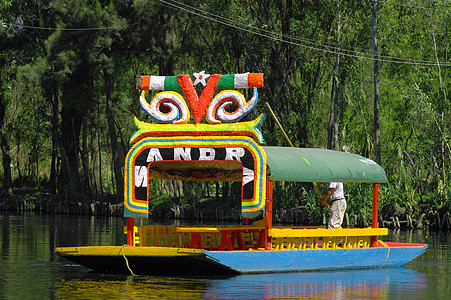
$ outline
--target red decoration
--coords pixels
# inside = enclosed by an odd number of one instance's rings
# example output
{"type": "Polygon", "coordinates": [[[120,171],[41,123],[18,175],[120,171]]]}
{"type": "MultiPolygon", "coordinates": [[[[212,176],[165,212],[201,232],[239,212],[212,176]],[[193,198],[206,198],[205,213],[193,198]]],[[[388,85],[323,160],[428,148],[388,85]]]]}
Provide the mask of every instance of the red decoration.
{"type": "Polygon", "coordinates": [[[184,93],[192,114],[194,118],[196,124],[199,124],[202,118],[205,114],[205,112],[213,96],[216,89],[217,84],[221,75],[217,74],[212,74],[209,79],[206,86],[199,97],[195,89],[192,81],[190,75],[178,75],[177,78],[180,86],[184,93]]]}

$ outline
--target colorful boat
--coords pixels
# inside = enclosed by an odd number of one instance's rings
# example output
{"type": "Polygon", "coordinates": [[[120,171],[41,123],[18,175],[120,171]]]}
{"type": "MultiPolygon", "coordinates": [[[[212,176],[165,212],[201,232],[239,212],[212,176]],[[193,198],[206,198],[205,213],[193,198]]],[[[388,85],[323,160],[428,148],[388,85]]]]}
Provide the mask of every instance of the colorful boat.
{"type": "Polygon", "coordinates": [[[145,123],[135,119],[137,130],[131,138],[131,147],[125,160],[124,215],[127,219],[127,244],[120,246],[89,246],[56,248],[58,254],[97,272],[110,273],[165,275],[226,275],[254,273],[373,268],[401,266],[425,252],[428,245],[384,242],[378,238],[388,234],[388,228],[378,228],[378,202],[379,184],[388,182],[384,170],[372,160],[355,154],[321,149],[262,146],[263,138],[258,128],[263,115],[252,121],[237,122],[254,108],[258,100],[257,88],[263,86],[263,74],[253,73],[226,75],[194,73],[196,79],[193,85],[190,75],[166,76],[138,76],[138,86],[142,91],[140,102],[142,107],[158,124],[145,123]],[[373,204],[372,226],[367,228],[326,229],[312,226],[278,227],[272,225],[273,184],[277,181],[311,182],[318,190],[316,183],[333,181],[367,183],[373,188],[373,204]],[[242,226],[195,226],[155,225],[135,226],[135,219],[149,217],[149,180],[219,181],[242,182],[241,204],[242,226]],[[253,88],[253,98],[247,102],[242,94],[235,89],[253,88]],[[147,103],[145,90],[163,90],[147,103]],[[194,86],[199,82],[205,86],[199,97],[194,86]],[[204,115],[209,124],[200,124],[204,115]],[[192,114],[195,124],[187,124],[192,114]],[[223,90],[214,96],[217,89],[223,90]]]}

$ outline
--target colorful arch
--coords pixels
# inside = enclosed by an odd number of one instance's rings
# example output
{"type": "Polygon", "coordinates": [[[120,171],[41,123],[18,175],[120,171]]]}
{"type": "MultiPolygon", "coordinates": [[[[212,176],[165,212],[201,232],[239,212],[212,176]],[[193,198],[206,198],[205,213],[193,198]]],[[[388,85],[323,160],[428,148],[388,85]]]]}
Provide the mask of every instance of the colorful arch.
{"type": "Polygon", "coordinates": [[[177,136],[173,137],[145,137],[135,142],[126,156],[126,162],[124,194],[124,217],[148,218],[148,182],[150,166],[153,162],[178,161],[202,161],[206,160],[225,161],[239,161],[243,167],[242,202],[242,217],[251,218],[258,216],[264,211],[266,190],[266,170],[267,160],[265,152],[255,140],[246,136],[177,136]]]}

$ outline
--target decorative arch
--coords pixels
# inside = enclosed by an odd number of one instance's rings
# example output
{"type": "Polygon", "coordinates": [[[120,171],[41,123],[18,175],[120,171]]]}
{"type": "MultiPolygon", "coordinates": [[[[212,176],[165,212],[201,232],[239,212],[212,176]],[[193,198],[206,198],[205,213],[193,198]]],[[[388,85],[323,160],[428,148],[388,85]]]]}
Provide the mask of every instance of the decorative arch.
{"type": "Polygon", "coordinates": [[[126,156],[126,162],[124,196],[124,216],[135,218],[139,217],[148,218],[149,190],[148,184],[150,167],[155,163],[194,162],[198,165],[203,162],[216,162],[220,163],[229,162],[239,162],[242,166],[242,214],[244,218],[253,218],[264,212],[266,188],[266,167],[267,161],[265,152],[256,141],[246,136],[186,136],[164,137],[145,137],[135,142],[126,156]]]}

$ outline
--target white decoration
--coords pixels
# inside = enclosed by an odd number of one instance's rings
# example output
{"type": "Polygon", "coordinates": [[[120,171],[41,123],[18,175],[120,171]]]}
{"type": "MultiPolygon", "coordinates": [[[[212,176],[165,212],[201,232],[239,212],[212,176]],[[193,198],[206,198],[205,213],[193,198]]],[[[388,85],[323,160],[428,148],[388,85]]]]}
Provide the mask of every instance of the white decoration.
{"type": "Polygon", "coordinates": [[[254,88],[254,94],[251,100],[247,104],[243,95],[237,91],[227,90],[223,91],[215,96],[211,102],[207,110],[206,118],[209,123],[235,122],[243,117],[253,110],[258,100],[258,95],[257,88],[254,88]],[[237,108],[235,111],[230,113],[226,111],[227,107],[232,104],[236,104],[237,108]]]}
{"type": "Polygon", "coordinates": [[[135,165],[134,170],[134,176],[135,186],[138,187],[147,187],[148,177],[148,171],[146,166],[141,166],[135,165]]]}
{"type": "Polygon", "coordinates": [[[237,88],[248,88],[248,73],[244,73],[242,74],[235,74],[234,81],[234,87],[237,88]]]}
{"type": "Polygon", "coordinates": [[[247,168],[243,166],[243,173],[242,186],[243,186],[252,181],[255,179],[254,170],[247,168]]]}
{"type": "Polygon", "coordinates": [[[215,153],[216,153],[214,148],[199,148],[200,155],[198,160],[201,161],[210,161],[215,159],[215,153]]]}
{"type": "Polygon", "coordinates": [[[190,115],[188,107],[185,101],[179,93],[174,92],[170,91],[158,93],[153,99],[149,105],[145,98],[145,91],[142,91],[140,98],[140,104],[144,111],[148,114],[158,122],[165,123],[173,123],[175,124],[188,122],[190,115]],[[161,104],[169,108],[169,113],[164,113],[160,111],[161,104]]]}
{"type": "Polygon", "coordinates": [[[210,74],[205,74],[205,71],[202,71],[198,73],[193,73],[196,79],[194,83],[194,86],[198,84],[199,82],[202,83],[203,86],[206,86],[206,81],[205,81],[209,76],[210,78],[210,74]]]}
{"type": "Polygon", "coordinates": [[[149,89],[152,90],[164,90],[164,86],[165,78],[167,76],[151,76],[150,78],[150,82],[149,89]]]}

